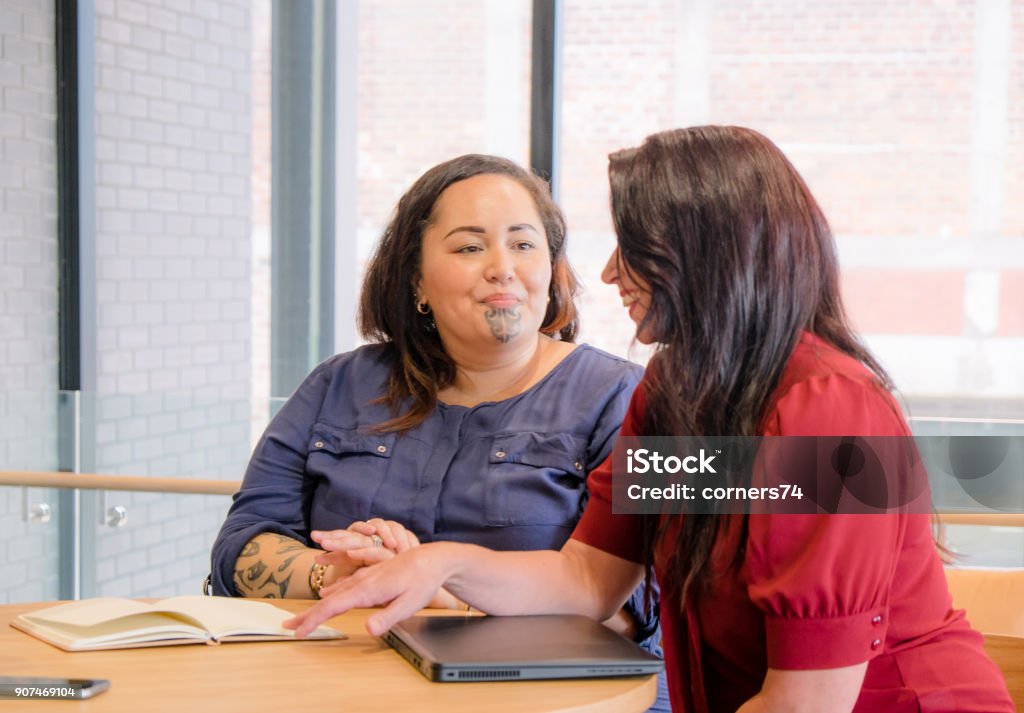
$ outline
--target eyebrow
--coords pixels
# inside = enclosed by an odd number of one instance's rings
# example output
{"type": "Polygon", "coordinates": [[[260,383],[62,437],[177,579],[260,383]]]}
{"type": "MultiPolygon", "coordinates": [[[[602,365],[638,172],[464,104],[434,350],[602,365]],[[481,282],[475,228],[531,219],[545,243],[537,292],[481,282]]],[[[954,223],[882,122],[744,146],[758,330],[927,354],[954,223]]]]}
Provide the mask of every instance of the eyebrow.
{"type": "MultiPolygon", "coordinates": [[[[448,232],[441,240],[444,240],[456,233],[467,232],[477,234],[486,234],[487,231],[482,227],[478,226],[459,226],[448,232]]],[[[528,230],[540,235],[539,231],[532,225],[527,223],[522,223],[509,226],[509,231],[517,231],[528,230]]]]}

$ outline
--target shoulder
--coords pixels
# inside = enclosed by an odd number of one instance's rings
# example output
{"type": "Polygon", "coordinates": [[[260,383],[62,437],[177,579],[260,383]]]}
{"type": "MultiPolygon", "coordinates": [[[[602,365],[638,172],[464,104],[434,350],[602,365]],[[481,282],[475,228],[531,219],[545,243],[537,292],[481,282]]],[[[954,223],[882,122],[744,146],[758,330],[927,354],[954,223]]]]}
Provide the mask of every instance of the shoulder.
{"type": "Polygon", "coordinates": [[[896,401],[866,366],[814,335],[804,332],[789,360],[773,397],[773,405],[765,424],[765,435],[905,435],[908,431],[896,401]]]}
{"type": "Polygon", "coordinates": [[[643,367],[624,358],[609,353],[596,347],[583,343],[578,346],[567,359],[573,359],[572,368],[577,371],[588,374],[595,379],[614,379],[624,382],[628,382],[631,388],[636,386],[642,378],[644,371],[643,367]]]}
{"type": "Polygon", "coordinates": [[[627,408],[629,400],[643,372],[640,366],[587,345],[578,345],[536,385],[516,398],[502,402],[515,411],[517,420],[546,425],[549,430],[557,423],[579,434],[590,434],[597,424],[613,425],[617,429],[627,408]]]}
{"type": "Polygon", "coordinates": [[[311,374],[311,376],[318,374],[330,378],[342,374],[351,374],[368,375],[388,371],[393,360],[387,345],[377,344],[369,344],[357,348],[351,351],[339,353],[329,357],[318,365],[311,374]]]}
{"type": "Polygon", "coordinates": [[[359,347],[354,350],[333,355],[322,362],[307,376],[298,390],[328,392],[336,396],[343,393],[347,396],[358,398],[376,398],[386,385],[391,364],[393,360],[386,345],[373,344],[359,347]]]}
{"type": "Polygon", "coordinates": [[[310,374],[292,397],[317,402],[317,418],[332,424],[344,427],[351,425],[376,424],[389,418],[387,408],[377,402],[386,390],[390,366],[393,361],[386,346],[374,344],[334,355],[321,362],[310,374]]]}
{"type": "Polygon", "coordinates": [[[841,351],[820,337],[803,331],[786,365],[777,390],[777,395],[782,395],[795,385],[810,379],[838,376],[853,382],[869,384],[877,381],[875,375],[857,360],[841,351]]]}

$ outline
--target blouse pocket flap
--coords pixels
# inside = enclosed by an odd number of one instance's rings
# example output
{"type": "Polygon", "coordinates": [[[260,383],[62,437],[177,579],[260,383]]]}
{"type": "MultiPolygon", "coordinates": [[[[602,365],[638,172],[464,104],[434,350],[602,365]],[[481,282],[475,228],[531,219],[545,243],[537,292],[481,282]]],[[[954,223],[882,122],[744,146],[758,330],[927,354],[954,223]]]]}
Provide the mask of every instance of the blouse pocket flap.
{"type": "Polygon", "coordinates": [[[492,441],[489,459],[490,464],[511,463],[521,464],[538,468],[551,468],[570,473],[584,474],[585,460],[585,444],[582,438],[567,433],[543,434],[526,432],[501,434],[495,435],[492,441]]]}
{"type": "Polygon", "coordinates": [[[396,437],[396,433],[379,434],[371,433],[361,429],[344,429],[322,423],[316,423],[313,427],[308,447],[310,452],[321,451],[337,455],[353,453],[371,454],[388,459],[391,455],[396,437]]]}

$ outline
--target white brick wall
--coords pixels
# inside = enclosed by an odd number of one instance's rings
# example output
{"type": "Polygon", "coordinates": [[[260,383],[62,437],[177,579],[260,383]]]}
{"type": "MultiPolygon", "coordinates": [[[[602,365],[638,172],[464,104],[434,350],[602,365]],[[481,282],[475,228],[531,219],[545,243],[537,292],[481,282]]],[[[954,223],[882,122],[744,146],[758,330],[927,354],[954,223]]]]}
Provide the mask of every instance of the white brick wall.
{"type": "MultiPolygon", "coordinates": [[[[250,312],[250,6],[246,0],[168,3],[157,0],[96,0],[97,309],[97,468],[101,472],[240,479],[249,450],[250,312]]],[[[208,552],[229,503],[227,497],[181,496],[113,492],[105,494],[105,506],[125,505],[128,524],[117,529],[100,526],[97,541],[98,595],[160,596],[196,592],[208,569],[208,552]]]]}
{"type": "MultiPolygon", "coordinates": [[[[55,54],[53,34],[54,3],[0,3],[0,468],[53,469],[56,465],[55,409],[57,384],[56,262],[57,246],[55,54]]],[[[57,595],[57,493],[49,490],[0,487],[0,602],[52,599],[57,595]],[[46,502],[55,514],[48,524],[25,521],[25,508],[46,502]]]]}

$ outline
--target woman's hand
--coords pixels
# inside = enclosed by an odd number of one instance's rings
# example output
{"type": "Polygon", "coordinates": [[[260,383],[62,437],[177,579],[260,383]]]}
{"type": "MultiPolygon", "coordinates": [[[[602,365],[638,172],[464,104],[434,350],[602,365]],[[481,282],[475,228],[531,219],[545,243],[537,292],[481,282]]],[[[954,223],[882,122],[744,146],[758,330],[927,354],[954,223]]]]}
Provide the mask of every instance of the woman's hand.
{"type": "MultiPolygon", "coordinates": [[[[305,636],[326,620],[353,608],[388,605],[386,609],[375,613],[367,619],[367,630],[374,635],[380,635],[396,622],[407,618],[430,603],[438,593],[452,568],[453,558],[446,556],[449,550],[456,550],[461,546],[450,543],[433,543],[411,549],[371,567],[366,567],[321,589],[321,601],[309,609],[284,623],[284,627],[296,629],[296,636],[305,636]]],[[[365,552],[365,549],[350,551],[352,555],[365,552]]]]}
{"type": "Polygon", "coordinates": [[[379,636],[397,622],[409,617],[428,604],[443,586],[476,608],[493,615],[546,614],[576,613],[603,620],[613,616],[641,582],[644,574],[643,566],[570,538],[561,551],[498,552],[474,545],[451,542],[435,542],[416,547],[372,567],[364,567],[349,577],[321,590],[322,601],[283,624],[304,637],[326,620],[351,609],[385,605],[384,609],[373,613],[366,621],[368,633],[379,636]]]}
{"type": "MultiPolygon", "coordinates": [[[[356,521],[346,529],[326,532],[314,531],[311,536],[328,552],[316,556],[319,563],[333,565],[333,569],[325,578],[325,586],[321,591],[321,596],[328,592],[331,585],[339,579],[349,576],[362,566],[367,566],[386,560],[420,545],[418,537],[403,525],[395,521],[374,518],[368,521],[356,521]],[[375,534],[379,539],[380,545],[372,538],[375,534]]],[[[466,607],[465,603],[441,588],[426,606],[431,608],[446,609],[460,609],[466,607]]]]}
{"type": "Polygon", "coordinates": [[[317,553],[314,560],[319,564],[329,566],[325,580],[328,583],[348,576],[367,564],[394,556],[394,552],[376,545],[371,536],[348,530],[336,530],[332,531],[312,531],[311,538],[324,549],[317,553]]]}
{"type": "Polygon", "coordinates": [[[402,524],[392,520],[386,520],[379,518],[374,518],[367,521],[355,521],[346,530],[370,537],[377,535],[381,541],[381,546],[396,554],[398,554],[418,546],[420,543],[416,535],[402,524]]]}

